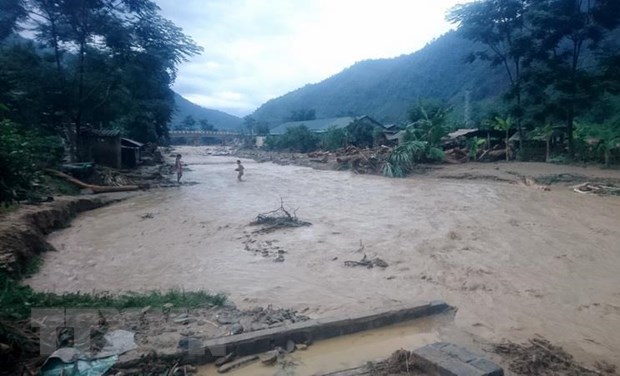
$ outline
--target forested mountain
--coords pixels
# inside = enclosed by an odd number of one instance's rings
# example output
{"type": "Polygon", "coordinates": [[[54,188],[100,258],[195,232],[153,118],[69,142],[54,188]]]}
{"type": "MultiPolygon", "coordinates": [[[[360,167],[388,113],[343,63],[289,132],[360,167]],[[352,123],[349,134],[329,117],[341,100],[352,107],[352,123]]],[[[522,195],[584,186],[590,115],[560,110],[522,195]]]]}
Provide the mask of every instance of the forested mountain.
{"type": "Polygon", "coordinates": [[[240,118],[221,111],[206,108],[191,102],[177,93],[174,93],[175,109],[171,120],[170,127],[172,130],[182,127],[182,122],[190,115],[196,123],[196,129],[200,128],[200,121],[206,119],[209,124],[213,125],[215,129],[222,130],[237,130],[241,127],[243,120],[240,118]]]}
{"type": "Polygon", "coordinates": [[[469,90],[470,112],[471,119],[476,120],[477,109],[490,99],[495,98],[505,91],[508,85],[505,73],[499,68],[490,68],[488,62],[478,60],[468,65],[465,60],[476,48],[474,43],[463,38],[458,32],[452,31],[435,40],[419,51],[411,54],[389,59],[368,60],[359,62],[339,73],[317,84],[310,84],[264,104],[252,115],[256,120],[269,122],[272,126],[279,123],[293,112],[302,108],[314,109],[318,118],[367,114],[380,121],[388,123],[406,121],[408,111],[419,99],[439,99],[453,106],[453,117],[455,121],[464,122],[466,97],[469,90]]]}

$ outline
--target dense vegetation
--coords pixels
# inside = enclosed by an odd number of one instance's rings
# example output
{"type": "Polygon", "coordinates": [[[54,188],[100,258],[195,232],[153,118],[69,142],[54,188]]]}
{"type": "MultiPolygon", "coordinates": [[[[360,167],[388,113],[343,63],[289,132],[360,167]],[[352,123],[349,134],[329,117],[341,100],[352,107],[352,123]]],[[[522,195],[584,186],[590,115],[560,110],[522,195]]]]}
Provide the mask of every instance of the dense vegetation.
{"type": "Polygon", "coordinates": [[[178,64],[202,50],[176,26],[159,15],[159,9],[153,1],[145,0],[50,1],[46,0],[3,0],[0,4],[0,132],[1,161],[0,178],[1,201],[20,199],[33,182],[34,172],[44,164],[55,163],[57,155],[45,149],[55,149],[62,141],[70,150],[71,157],[79,159],[81,152],[79,133],[86,127],[121,129],[125,135],[143,142],[157,142],[167,135],[169,122],[174,111],[174,97],[170,86],[174,80],[178,64]],[[32,39],[21,37],[21,30],[32,39]]]}

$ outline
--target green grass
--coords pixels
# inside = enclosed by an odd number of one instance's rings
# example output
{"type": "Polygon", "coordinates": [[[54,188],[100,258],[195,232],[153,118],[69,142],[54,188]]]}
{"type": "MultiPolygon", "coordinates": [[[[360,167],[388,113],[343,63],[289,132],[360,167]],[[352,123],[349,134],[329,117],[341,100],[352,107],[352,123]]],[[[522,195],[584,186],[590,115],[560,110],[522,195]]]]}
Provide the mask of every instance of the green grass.
{"type": "Polygon", "coordinates": [[[174,307],[191,308],[199,308],[223,305],[227,298],[222,294],[214,294],[204,291],[194,291],[190,292],[178,290],[171,290],[163,292],[155,291],[144,293],[133,293],[113,294],[105,292],[97,293],[69,293],[61,294],[37,292],[4,273],[0,273],[0,318],[11,320],[21,320],[29,318],[31,308],[113,308],[117,309],[138,308],[149,306],[154,308],[161,307],[167,303],[171,303],[174,307]]]}
{"type": "Polygon", "coordinates": [[[80,195],[80,189],[74,185],[60,178],[52,176],[47,176],[47,174],[44,178],[44,184],[47,188],[50,194],[71,195],[80,195]]]}

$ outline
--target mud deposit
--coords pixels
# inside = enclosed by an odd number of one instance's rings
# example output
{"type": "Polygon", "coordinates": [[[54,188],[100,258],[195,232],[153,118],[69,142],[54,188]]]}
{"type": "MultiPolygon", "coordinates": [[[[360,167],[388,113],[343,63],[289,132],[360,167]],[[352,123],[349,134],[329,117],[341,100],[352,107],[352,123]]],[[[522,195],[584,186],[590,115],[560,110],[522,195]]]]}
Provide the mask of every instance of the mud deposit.
{"type": "MultiPolygon", "coordinates": [[[[59,251],[46,253],[42,271],[27,282],[36,289],[57,292],[103,290],[113,291],[182,288],[186,290],[203,289],[226,293],[241,308],[269,305],[291,308],[311,318],[425,300],[441,299],[459,308],[455,325],[490,342],[524,342],[538,333],[588,365],[601,359],[620,366],[620,276],[620,198],[578,194],[565,187],[554,187],[549,191],[494,181],[435,178],[432,174],[408,179],[395,179],[245,161],[246,182],[237,182],[233,157],[206,156],[203,149],[187,148],[181,151],[191,170],[183,178],[200,184],[159,191],[80,215],[69,228],[51,235],[49,240],[59,251]],[[249,224],[258,214],[279,208],[281,199],[303,220],[313,225],[257,234],[249,224]],[[385,260],[387,267],[345,267],[344,261],[364,258],[385,260]]],[[[463,173],[490,174],[481,165],[473,171],[464,166],[463,173]]],[[[543,174],[558,173],[548,166],[543,174]]],[[[458,166],[450,166],[450,172],[456,175],[458,166]]]]}

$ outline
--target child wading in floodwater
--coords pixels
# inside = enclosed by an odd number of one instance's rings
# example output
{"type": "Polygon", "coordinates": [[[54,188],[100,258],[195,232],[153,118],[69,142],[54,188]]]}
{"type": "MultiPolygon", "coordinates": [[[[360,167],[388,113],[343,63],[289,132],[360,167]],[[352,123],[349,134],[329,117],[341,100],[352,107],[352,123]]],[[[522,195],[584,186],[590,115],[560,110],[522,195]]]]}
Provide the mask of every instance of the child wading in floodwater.
{"type": "Polygon", "coordinates": [[[242,177],[244,173],[244,166],[242,165],[240,160],[237,160],[237,168],[234,170],[239,172],[237,177],[238,181],[242,181],[242,177]]]}
{"type": "Polygon", "coordinates": [[[177,174],[177,183],[181,184],[180,183],[180,180],[182,176],[182,169],[181,154],[177,154],[175,162],[175,166],[174,168],[177,174]]]}

